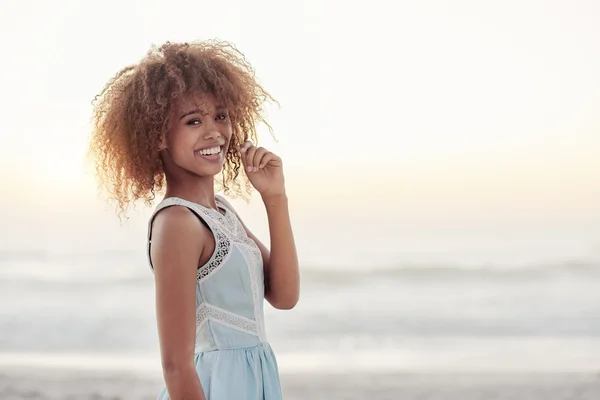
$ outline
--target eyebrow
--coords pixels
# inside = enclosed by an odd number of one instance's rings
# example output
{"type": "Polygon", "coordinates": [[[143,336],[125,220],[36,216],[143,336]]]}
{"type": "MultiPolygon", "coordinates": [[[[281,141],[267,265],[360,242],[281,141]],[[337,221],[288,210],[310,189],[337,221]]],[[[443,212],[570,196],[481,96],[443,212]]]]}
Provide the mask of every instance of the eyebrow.
{"type": "Polygon", "coordinates": [[[194,114],[200,113],[200,109],[196,108],[188,111],[183,114],[180,118],[181,119],[185,118],[187,116],[194,114]]]}
{"type": "MultiPolygon", "coordinates": [[[[184,113],[184,114],[179,118],[182,119],[190,115],[197,114],[201,114],[201,110],[199,108],[195,108],[184,113]]],[[[226,107],[222,106],[217,106],[216,109],[217,112],[226,111],[227,111],[226,107]]]]}

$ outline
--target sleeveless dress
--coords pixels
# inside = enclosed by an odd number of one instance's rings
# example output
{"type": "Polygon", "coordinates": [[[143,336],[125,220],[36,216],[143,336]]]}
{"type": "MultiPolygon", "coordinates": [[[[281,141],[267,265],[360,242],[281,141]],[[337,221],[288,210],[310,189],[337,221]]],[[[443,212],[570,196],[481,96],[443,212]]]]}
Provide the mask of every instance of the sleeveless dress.
{"type": "MultiPolygon", "coordinates": [[[[217,206],[223,213],[177,197],[166,198],[158,204],[149,222],[148,233],[148,257],[151,267],[150,251],[153,219],[157,212],[167,207],[178,205],[187,207],[212,231],[215,241],[215,250],[208,262],[198,269],[196,283],[196,336],[194,362],[207,400],[282,400],[282,394],[276,358],[265,336],[263,307],[264,301],[264,281],[262,256],[256,243],[248,237],[236,213],[225,200],[217,196],[217,206]]],[[[165,386],[157,399],[163,400],[170,399],[165,386]]]]}

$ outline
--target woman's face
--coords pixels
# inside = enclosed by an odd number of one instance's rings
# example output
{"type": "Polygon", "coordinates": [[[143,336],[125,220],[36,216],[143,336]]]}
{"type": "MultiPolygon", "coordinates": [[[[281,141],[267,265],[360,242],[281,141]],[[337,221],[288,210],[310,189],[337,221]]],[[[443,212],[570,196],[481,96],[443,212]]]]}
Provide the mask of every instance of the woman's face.
{"type": "Polygon", "coordinates": [[[171,129],[167,134],[162,143],[163,149],[162,154],[166,172],[184,171],[194,175],[203,177],[216,175],[221,172],[232,134],[232,127],[228,112],[223,106],[217,103],[212,95],[203,94],[186,98],[177,102],[172,115],[173,121],[171,129]]]}

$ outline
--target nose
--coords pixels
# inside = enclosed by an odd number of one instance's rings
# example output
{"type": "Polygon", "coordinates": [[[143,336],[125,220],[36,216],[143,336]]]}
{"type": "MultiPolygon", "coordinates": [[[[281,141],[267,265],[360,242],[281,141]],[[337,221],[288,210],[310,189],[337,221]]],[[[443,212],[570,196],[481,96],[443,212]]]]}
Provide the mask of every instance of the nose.
{"type": "Polygon", "coordinates": [[[205,140],[211,140],[218,139],[221,135],[221,134],[217,126],[213,123],[209,123],[206,127],[207,129],[205,130],[204,137],[205,140]]]}

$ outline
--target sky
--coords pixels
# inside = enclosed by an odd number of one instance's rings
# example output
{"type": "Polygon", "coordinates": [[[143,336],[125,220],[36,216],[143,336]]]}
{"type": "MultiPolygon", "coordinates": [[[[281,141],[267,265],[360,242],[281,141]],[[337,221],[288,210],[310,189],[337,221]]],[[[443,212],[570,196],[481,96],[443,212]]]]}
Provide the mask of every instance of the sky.
{"type": "MultiPolygon", "coordinates": [[[[3,161],[1,206],[3,248],[34,246],[31,238],[46,238],[58,228],[80,233],[91,226],[109,247],[142,232],[148,211],[132,217],[133,228],[121,227],[97,197],[93,175],[84,165],[92,99],[118,70],[139,60],[153,44],[214,38],[231,41],[247,56],[265,87],[281,104],[268,110],[278,143],[273,142],[265,131],[261,143],[282,155],[293,210],[303,245],[335,235],[340,224],[360,223],[364,235],[378,234],[390,240],[417,234],[451,237],[461,234],[477,237],[482,233],[511,235],[528,229],[533,235],[566,234],[571,242],[600,247],[600,51],[600,3],[593,1],[419,1],[385,2],[310,1],[294,2],[266,1],[121,1],[87,2],[71,0],[42,1],[4,0],[0,6],[0,43],[4,56],[0,68],[0,157],[3,161]]],[[[236,203],[264,238],[268,234],[260,205],[255,200],[249,205],[236,203]]]]}

